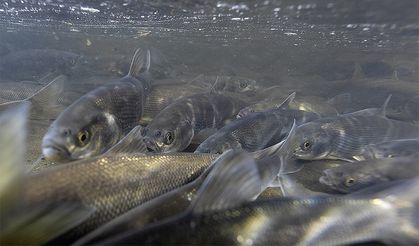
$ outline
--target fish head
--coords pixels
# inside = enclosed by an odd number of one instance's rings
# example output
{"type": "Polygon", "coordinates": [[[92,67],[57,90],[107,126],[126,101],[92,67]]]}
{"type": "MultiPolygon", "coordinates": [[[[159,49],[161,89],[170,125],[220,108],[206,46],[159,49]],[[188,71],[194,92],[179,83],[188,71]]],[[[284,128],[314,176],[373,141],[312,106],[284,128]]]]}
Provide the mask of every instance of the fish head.
{"type": "MultiPolygon", "coordinates": [[[[340,192],[347,193],[355,191],[369,186],[374,184],[374,176],[369,173],[365,172],[359,172],[353,170],[360,170],[357,168],[346,168],[343,166],[337,168],[327,169],[323,171],[323,175],[319,178],[319,182],[330,187],[331,188],[340,192]]],[[[345,165],[351,165],[350,163],[345,165]]]]}
{"type": "Polygon", "coordinates": [[[322,128],[321,124],[316,122],[310,122],[297,127],[295,135],[292,140],[293,152],[294,157],[305,160],[315,160],[324,159],[328,156],[332,149],[331,147],[332,143],[332,135],[328,133],[327,129],[322,128]]]}
{"type": "Polygon", "coordinates": [[[48,160],[56,162],[65,162],[73,160],[82,159],[102,154],[108,149],[118,142],[122,135],[120,128],[114,115],[97,109],[84,104],[83,106],[79,105],[72,105],[60,114],[52,124],[43,138],[42,143],[42,150],[44,157],[48,160]]]}
{"type": "Polygon", "coordinates": [[[157,119],[157,121],[153,121],[144,129],[143,133],[144,141],[147,147],[150,151],[162,153],[168,153],[172,152],[181,151],[187,147],[190,143],[194,135],[194,131],[192,126],[189,121],[180,121],[176,123],[169,120],[164,122],[157,119]]]}
{"type": "Polygon", "coordinates": [[[259,87],[256,81],[256,80],[246,78],[238,77],[218,77],[214,85],[215,90],[220,91],[227,92],[242,93],[255,92],[259,87]]]}

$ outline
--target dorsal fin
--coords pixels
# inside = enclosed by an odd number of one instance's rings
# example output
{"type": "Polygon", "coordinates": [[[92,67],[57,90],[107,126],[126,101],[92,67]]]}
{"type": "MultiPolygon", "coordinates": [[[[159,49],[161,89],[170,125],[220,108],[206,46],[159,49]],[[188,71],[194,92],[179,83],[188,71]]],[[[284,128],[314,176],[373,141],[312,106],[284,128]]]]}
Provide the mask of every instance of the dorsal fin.
{"type": "Polygon", "coordinates": [[[145,71],[148,71],[146,72],[150,71],[151,63],[151,51],[149,50],[147,50],[146,56],[146,60],[145,71]]]}
{"type": "Polygon", "coordinates": [[[136,126],[136,127],[132,129],[129,133],[116,144],[108,150],[105,154],[126,153],[144,153],[148,152],[147,147],[143,140],[142,134],[142,130],[143,130],[141,126],[136,126]]]}
{"type": "Polygon", "coordinates": [[[361,79],[364,78],[364,74],[361,66],[359,63],[355,63],[354,68],[354,69],[351,80],[361,79]]]}
{"type": "Polygon", "coordinates": [[[217,93],[216,87],[219,82],[219,76],[216,76],[216,80],[214,82],[211,86],[209,92],[210,94],[217,93]]]}
{"type": "Polygon", "coordinates": [[[192,213],[201,213],[206,211],[226,209],[237,206],[246,201],[254,199],[262,190],[262,186],[257,164],[250,154],[241,150],[229,150],[216,159],[211,171],[208,175],[198,192],[196,198],[191,205],[192,213]]]}
{"type": "MultiPolygon", "coordinates": [[[[131,76],[135,78],[138,78],[142,69],[144,65],[146,53],[143,49],[139,48],[135,51],[135,52],[131,62],[130,68],[128,74],[128,76],[131,76]]],[[[147,50],[147,59],[146,64],[148,61],[148,66],[150,66],[149,50],[148,52],[147,50]]]]}
{"type": "Polygon", "coordinates": [[[292,93],[280,104],[276,106],[275,107],[275,108],[280,109],[284,108],[288,108],[291,102],[295,99],[296,93],[297,92],[294,92],[292,93]]]}
{"type": "Polygon", "coordinates": [[[27,100],[31,101],[34,105],[34,107],[38,106],[39,107],[44,107],[48,105],[52,106],[57,104],[60,97],[64,89],[64,85],[66,80],[67,80],[67,76],[61,75],[55,78],[45,86],[38,91],[33,95],[27,99],[27,100]]]}
{"type": "Polygon", "coordinates": [[[185,83],[191,86],[197,87],[198,88],[207,89],[212,87],[212,84],[205,82],[205,78],[203,74],[200,74],[189,81],[185,83]]]}
{"type": "Polygon", "coordinates": [[[386,99],[382,106],[381,107],[378,112],[379,115],[384,117],[386,116],[386,112],[387,108],[392,96],[392,94],[390,94],[386,99]]]}
{"type": "Polygon", "coordinates": [[[352,102],[352,97],[350,93],[341,93],[343,94],[339,94],[327,100],[327,103],[330,105],[340,114],[344,113],[351,108],[352,102]]]}
{"type": "Polygon", "coordinates": [[[294,139],[296,132],[297,127],[295,118],[291,129],[281,148],[280,152],[281,154],[281,166],[279,174],[285,173],[288,174],[297,172],[302,169],[303,165],[303,164],[300,163],[295,161],[291,162],[287,162],[291,157],[292,153],[291,152],[293,149],[294,139]]]}

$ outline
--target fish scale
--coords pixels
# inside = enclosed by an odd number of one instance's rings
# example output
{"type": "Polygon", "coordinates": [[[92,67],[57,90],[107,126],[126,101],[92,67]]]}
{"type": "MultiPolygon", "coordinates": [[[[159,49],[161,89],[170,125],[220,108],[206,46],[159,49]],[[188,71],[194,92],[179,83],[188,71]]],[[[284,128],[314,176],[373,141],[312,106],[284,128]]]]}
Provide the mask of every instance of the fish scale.
{"type": "Polygon", "coordinates": [[[143,108],[150,86],[151,76],[149,72],[151,55],[149,51],[137,49],[133,57],[129,73],[124,77],[109,83],[100,86],[87,93],[74,102],[62,112],[52,124],[50,128],[43,138],[42,145],[43,154],[48,160],[56,162],[62,162],[90,157],[99,155],[105,152],[115,144],[133,128],[139,124],[143,112],[143,108]],[[145,71],[141,73],[144,63],[145,65],[145,71]]]}
{"type": "Polygon", "coordinates": [[[258,150],[281,141],[291,128],[294,119],[296,119],[296,123],[299,124],[316,119],[318,119],[318,115],[310,112],[306,112],[298,110],[280,109],[269,110],[269,111],[253,113],[237,119],[229,124],[220,129],[213,135],[208,138],[197,148],[196,152],[211,153],[223,152],[230,148],[240,148],[249,151],[253,151],[258,150]]]}
{"type": "Polygon", "coordinates": [[[202,154],[196,155],[185,153],[162,155],[141,155],[109,156],[69,163],[30,177],[27,183],[24,199],[28,206],[46,201],[60,203],[67,201],[73,201],[80,202],[87,207],[94,208],[95,212],[82,225],[74,230],[78,233],[83,234],[138,205],[192,181],[204,171],[218,155],[202,154]]]}
{"type": "Polygon", "coordinates": [[[362,199],[331,197],[317,197],[300,199],[284,198],[251,202],[234,208],[197,214],[189,213],[174,217],[161,223],[157,223],[137,232],[131,231],[101,243],[101,245],[126,245],[130,244],[143,245],[173,245],[177,244],[186,245],[334,245],[362,241],[374,240],[383,235],[383,229],[388,228],[381,225],[389,226],[396,225],[395,219],[399,214],[389,211],[380,204],[374,203],[369,199],[362,199]],[[382,216],[383,211],[387,211],[387,216],[382,216]]]}
{"type": "Polygon", "coordinates": [[[350,158],[355,155],[359,154],[361,151],[363,146],[376,143],[385,142],[396,139],[410,138],[419,137],[419,127],[415,125],[399,121],[391,120],[384,117],[376,116],[367,116],[359,115],[355,116],[350,115],[327,119],[331,122],[326,123],[323,128],[327,130],[331,130],[333,135],[334,134],[331,155],[350,158]]]}
{"type": "Polygon", "coordinates": [[[226,121],[233,118],[246,103],[229,94],[225,94],[212,92],[213,93],[197,94],[189,97],[177,100],[168,106],[155,117],[145,130],[145,137],[148,147],[156,151],[162,151],[167,152],[180,151],[186,148],[190,143],[195,135],[196,137],[202,129],[219,128],[224,125],[226,121]],[[178,135],[172,144],[164,145],[160,137],[169,131],[175,132],[179,131],[178,135]],[[157,150],[156,146],[161,146],[157,150]]]}

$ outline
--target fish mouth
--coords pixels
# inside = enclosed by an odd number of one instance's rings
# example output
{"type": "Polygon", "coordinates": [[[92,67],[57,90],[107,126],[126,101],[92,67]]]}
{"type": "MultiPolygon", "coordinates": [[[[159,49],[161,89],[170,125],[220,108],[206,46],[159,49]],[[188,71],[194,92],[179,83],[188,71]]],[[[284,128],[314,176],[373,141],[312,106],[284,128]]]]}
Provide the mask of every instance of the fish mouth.
{"type": "Polygon", "coordinates": [[[70,152],[63,146],[52,141],[47,141],[47,143],[43,144],[42,147],[42,152],[45,158],[48,160],[56,162],[62,162],[72,160],[70,152]]]}
{"type": "Polygon", "coordinates": [[[146,146],[148,151],[151,152],[161,152],[161,150],[154,140],[153,140],[149,138],[144,138],[143,140],[146,146]]]}
{"type": "Polygon", "coordinates": [[[333,186],[333,185],[330,179],[326,176],[322,176],[319,178],[319,182],[322,184],[329,186],[333,186]]]}

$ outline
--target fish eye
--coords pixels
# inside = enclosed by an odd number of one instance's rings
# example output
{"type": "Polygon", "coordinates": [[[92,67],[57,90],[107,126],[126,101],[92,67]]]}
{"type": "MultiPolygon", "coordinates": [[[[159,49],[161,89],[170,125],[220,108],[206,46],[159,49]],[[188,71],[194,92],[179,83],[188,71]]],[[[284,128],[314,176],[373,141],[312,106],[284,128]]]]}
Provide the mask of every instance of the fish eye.
{"type": "Polygon", "coordinates": [[[157,137],[157,138],[161,136],[161,131],[156,131],[155,133],[155,137],[157,137]]]}
{"type": "Polygon", "coordinates": [[[172,143],[173,141],[173,134],[172,132],[168,132],[165,134],[164,141],[163,140],[164,144],[168,145],[172,143]]]}
{"type": "Polygon", "coordinates": [[[247,82],[242,81],[243,82],[240,82],[239,86],[241,86],[239,87],[243,89],[246,88],[248,86],[247,82]]]}
{"type": "Polygon", "coordinates": [[[89,142],[90,135],[88,131],[87,130],[83,130],[78,133],[77,138],[80,144],[83,145],[87,144],[88,140],[89,142]]]}
{"type": "Polygon", "coordinates": [[[301,148],[306,151],[310,149],[312,146],[312,142],[310,141],[306,141],[302,144],[301,148]]]}
{"type": "Polygon", "coordinates": [[[345,185],[349,187],[352,186],[355,182],[354,178],[350,177],[347,177],[345,181],[345,185]]]}

